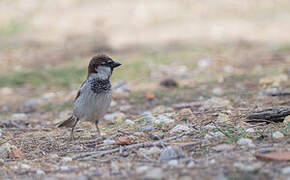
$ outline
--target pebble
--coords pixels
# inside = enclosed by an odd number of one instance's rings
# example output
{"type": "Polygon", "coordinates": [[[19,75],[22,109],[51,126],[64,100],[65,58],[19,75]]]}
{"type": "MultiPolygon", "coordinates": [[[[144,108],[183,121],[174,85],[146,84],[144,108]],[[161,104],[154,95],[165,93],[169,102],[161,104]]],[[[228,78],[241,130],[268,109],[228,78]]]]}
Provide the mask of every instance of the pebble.
{"type": "Polygon", "coordinates": [[[148,113],[144,115],[144,118],[147,123],[152,123],[157,119],[150,113],[148,113]]]}
{"type": "Polygon", "coordinates": [[[145,137],[146,136],[145,133],[141,132],[134,132],[133,135],[136,136],[141,137],[145,137]]]}
{"type": "Polygon", "coordinates": [[[159,115],[158,117],[157,115],[157,119],[156,117],[153,122],[154,124],[158,124],[162,123],[167,124],[174,123],[174,119],[172,119],[164,115],[159,115]]]}
{"type": "Polygon", "coordinates": [[[11,144],[7,142],[3,144],[0,146],[0,159],[4,159],[8,158],[9,155],[11,151],[15,146],[11,145],[11,144]]]}
{"type": "Polygon", "coordinates": [[[105,115],[104,118],[107,122],[111,123],[122,122],[126,119],[126,115],[125,114],[120,112],[115,112],[117,113],[107,114],[105,115]]]}
{"type": "Polygon", "coordinates": [[[290,166],[284,168],[280,171],[284,174],[290,174],[290,166]]]}
{"type": "Polygon", "coordinates": [[[220,123],[229,123],[230,121],[230,119],[228,115],[223,113],[219,113],[218,117],[217,118],[217,122],[220,123]]]}
{"type": "Polygon", "coordinates": [[[216,132],[210,132],[209,135],[211,135],[213,137],[221,137],[225,136],[222,132],[218,131],[216,132]]]}
{"type": "Polygon", "coordinates": [[[13,94],[13,89],[12,88],[4,87],[0,89],[0,94],[3,95],[8,95],[13,94]]]}
{"type": "Polygon", "coordinates": [[[149,166],[147,166],[143,165],[145,166],[140,166],[136,168],[136,172],[139,173],[143,173],[147,171],[148,169],[149,171],[149,166]]]}
{"type": "Polygon", "coordinates": [[[178,160],[170,160],[168,163],[169,166],[173,166],[174,167],[178,166],[178,160]]]}
{"type": "Polygon", "coordinates": [[[284,134],[279,131],[277,131],[273,133],[273,138],[276,139],[280,139],[284,137],[284,134]]]}
{"type": "Polygon", "coordinates": [[[62,166],[61,165],[60,170],[65,171],[67,171],[71,168],[67,166],[62,166]]]}
{"type": "Polygon", "coordinates": [[[190,161],[187,165],[188,168],[191,168],[197,165],[196,164],[194,161],[190,161]]]}
{"type": "Polygon", "coordinates": [[[110,103],[110,107],[113,107],[117,105],[117,102],[112,100],[111,105],[110,103]]]}
{"type": "Polygon", "coordinates": [[[49,158],[52,159],[56,159],[60,157],[56,154],[49,154],[49,158]]]}
{"type": "Polygon", "coordinates": [[[3,133],[2,129],[0,129],[0,137],[2,137],[2,133],[3,133]]]}
{"type": "Polygon", "coordinates": [[[32,167],[30,165],[26,164],[21,164],[21,168],[24,169],[30,169],[32,167]]]}
{"type": "Polygon", "coordinates": [[[188,132],[192,131],[192,129],[185,125],[180,124],[176,125],[172,130],[171,128],[170,133],[177,133],[184,132],[188,132]]]}
{"type": "Polygon", "coordinates": [[[177,159],[184,158],[185,156],[183,150],[178,146],[169,146],[161,150],[159,160],[162,161],[168,161],[173,159],[177,159]]]}
{"type": "Polygon", "coordinates": [[[63,157],[62,160],[62,162],[71,162],[72,160],[72,158],[70,157],[63,157]]]}
{"type": "Polygon", "coordinates": [[[262,164],[258,162],[257,163],[245,164],[244,164],[240,162],[236,162],[235,164],[234,162],[234,167],[235,167],[243,171],[250,172],[256,171],[257,170],[261,168],[262,166],[262,164]]]}
{"type": "Polygon", "coordinates": [[[22,113],[16,113],[12,115],[12,119],[15,120],[24,120],[24,121],[28,120],[28,118],[26,114],[22,113]]]}
{"type": "Polygon", "coordinates": [[[32,99],[27,101],[26,101],[24,105],[26,108],[34,108],[38,105],[42,103],[42,100],[40,99],[32,99]]]}
{"type": "Polygon", "coordinates": [[[154,127],[149,125],[148,126],[144,126],[139,129],[142,131],[153,131],[154,129],[154,127]]]}
{"type": "Polygon", "coordinates": [[[147,155],[151,155],[155,156],[156,155],[160,155],[161,150],[159,150],[161,149],[157,147],[153,147],[149,149],[148,150],[143,148],[139,150],[141,151],[139,152],[141,152],[147,155]]]}
{"type": "Polygon", "coordinates": [[[191,115],[192,114],[192,110],[189,108],[184,108],[180,110],[179,113],[179,114],[184,115],[191,115]]]}
{"type": "Polygon", "coordinates": [[[154,180],[163,179],[165,178],[165,174],[161,168],[156,168],[152,169],[148,171],[147,172],[144,176],[144,179],[149,179],[154,180]]]}
{"type": "Polygon", "coordinates": [[[206,100],[201,108],[202,109],[213,109],[221,107],[229,107],[231,106],[230,103],[231,105],[230,101],[220,98],[215,97],[211,97],[213,98],[206,100]]]}
{"type": "Polygon", "coordinates": [[[0,166],[3,166],[5,163],[6,162],[2,159],[0,159],[0,166]]]}
{"type": "Polygon", "coordinates": [[[50,92],[48,93],[46,93],[42,95],[42,99],[50,99],[56,96],[56,93],[50,92]]]}
{"type": "Polygon", "coordinates": [[[217,127],[212,124],[207,124],[207,125],[203,127],[203,129],[210,130],[217,129],[215,128],[217,127]]]}
{"type": "Polygon", "coordinates": [[[252,128],[250,128],[245,131],[248,133],[254,133],[256,131],[252,128]]]}
{"type": "Polygon", "coordinates": [[[135,122],[129,119],[126,119],[125,122],[125,124],[132,126],[135,125],[135,122]]]}
{"type": "Polygon", "coordinates": [[[224,90],[222,88],[217,87],[216,89],[215,87],[212,91],[213,94],[218,95],[219,95],[219,96],[224,94],[224,90]]]}
{"type": "Polygon", "coordinates": [[[37,175],[45,175],[46,174],[43,170],[39,169],[37,169],[36,172],[37,175]]]}
{"type": "Polygon", "coordinates": [[[242,146],[255,147],[255,145],[251,139],[245,138],[240,138],[237,142],[238,145],[242,146]]]}
{"type": "Polygon", "coordinates": [[[149,135],[150,139],[155,140],[159,140],[163,139],[164,135],[162,132],[154,132],[149,135]]]}
{"type": "Polygon", "coordinates": [[[214,150],[219,152],[224,151],[228,151],[234,149],[234,146],[230,144],[220,144],[218,145],[213,147],[214,150]]]}
{"type": "Polygon", "coordinates": [[[104,146],[105,145],[109,145],[117,143],[115,141],[110,139],[107,139],[103,141],[104,146]]]}
{"type": "Polygon", "coordinates": [[[163,106],[162,105],[160,106],[155,107],[152,111],[153,114],[161,114],[175,111],[172,109],[174,108],[163,106]]]}
{"type": "Polygon", "coordinates": [[[130,105],[123,105],[120,107],[120,111],[124,111],[122,112],[127,111],[132,108],[130,105]]]}

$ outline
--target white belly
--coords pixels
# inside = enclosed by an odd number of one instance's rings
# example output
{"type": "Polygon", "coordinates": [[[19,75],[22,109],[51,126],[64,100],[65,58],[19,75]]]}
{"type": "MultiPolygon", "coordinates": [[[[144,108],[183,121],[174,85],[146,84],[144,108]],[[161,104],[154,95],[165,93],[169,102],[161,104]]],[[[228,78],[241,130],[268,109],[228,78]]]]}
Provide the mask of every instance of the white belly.
{"type": "Polygon", "coordinates": [[[73,114],[77,117],[78,117],[80,121],[87,121],[94,122],[98,121],[103,117],[110,106],[112,95],[111,91],[105,92],[107,93],[96,94],[92,91],[89,89],[84,89],[86,90],[82,91],[79,97],[75,102],[73,110],[73,114]]]}

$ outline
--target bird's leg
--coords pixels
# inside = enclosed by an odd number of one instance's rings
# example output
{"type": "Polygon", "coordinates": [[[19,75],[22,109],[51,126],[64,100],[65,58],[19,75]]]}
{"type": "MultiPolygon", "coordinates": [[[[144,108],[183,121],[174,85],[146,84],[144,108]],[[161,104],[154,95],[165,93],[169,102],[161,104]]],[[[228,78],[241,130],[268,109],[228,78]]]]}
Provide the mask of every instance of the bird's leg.
{"type": "Polygon", "coordinates": [[[78,121],[79,121],[78,118],[75,118],[73,126],[72,126],[70,138],[72,140],[74,140],[74,130],[78,121]]]}
{"type": "Polygon", "coordinates": [[[95,124],[97,132],[97,136],[100,136],[101,135],[98,125],[98,121],[95,121],[95,124]]]}

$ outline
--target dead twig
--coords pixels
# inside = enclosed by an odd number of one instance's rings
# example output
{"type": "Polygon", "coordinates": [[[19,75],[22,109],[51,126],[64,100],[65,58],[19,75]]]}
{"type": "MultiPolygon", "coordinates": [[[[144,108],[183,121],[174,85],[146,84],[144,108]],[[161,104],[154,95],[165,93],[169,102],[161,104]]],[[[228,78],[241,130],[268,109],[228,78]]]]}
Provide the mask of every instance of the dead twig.
{"type": "Polygon", "coordinates": [[[142,148],[156,146],[165,146],[166,144],[165,142],[171,141],[182,137],[186,135],[192,134],[190,133],[182,133],[182,134],[175,136],[171,137],[161,140],[153,142],[147,142],[135,144],[130,145],[126,146],[121,146],[118,148],[113,149],[104,151],[97,151],[88,153],[84,153],[73,157],[74,160],[79,159],[81,159],[90,156],[102,156],[108,154],[110,154],[118,152],[122,153],[125,151],[129,151],[127,150],[142,148]]]}

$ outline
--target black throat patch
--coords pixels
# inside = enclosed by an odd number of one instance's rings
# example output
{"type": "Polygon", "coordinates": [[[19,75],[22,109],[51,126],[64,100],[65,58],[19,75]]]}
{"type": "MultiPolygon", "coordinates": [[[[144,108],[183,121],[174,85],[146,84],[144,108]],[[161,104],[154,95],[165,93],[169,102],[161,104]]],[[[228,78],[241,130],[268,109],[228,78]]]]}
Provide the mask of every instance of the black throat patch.
{"type": "Polygon", "coordinates": [[[111,84],[109,80],[105,80],[95,79],[96,78],[88,80],[88,82],[90,85],[92,91],[97,94],[103,93],[107,92],[111,90],[111,84]]]}

